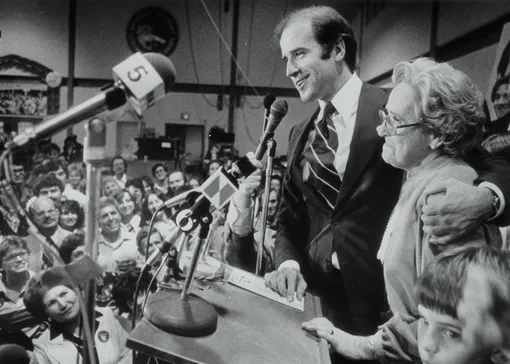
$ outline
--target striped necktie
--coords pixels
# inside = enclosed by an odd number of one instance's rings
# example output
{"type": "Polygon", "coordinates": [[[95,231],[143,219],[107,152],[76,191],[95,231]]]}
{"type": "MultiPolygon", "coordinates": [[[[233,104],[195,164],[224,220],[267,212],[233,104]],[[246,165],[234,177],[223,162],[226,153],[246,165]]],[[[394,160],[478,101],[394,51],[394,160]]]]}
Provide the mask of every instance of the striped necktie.
{"type": "Polygon", "coordinates": [[[338,139],[337,132],[331,117],[336,110],[330,101],[324,108],[323,118],[315,125],[315,134],[312,143],[307,147],[303,153],[305,161],[305,168],[308,168],[309,174],[306,182],[311,188],[316,190],[329,207],[333,209],[337,199],[341,182],[339,175],[335,168],[334,164],[335,156],[338,145],[338,139]]]}

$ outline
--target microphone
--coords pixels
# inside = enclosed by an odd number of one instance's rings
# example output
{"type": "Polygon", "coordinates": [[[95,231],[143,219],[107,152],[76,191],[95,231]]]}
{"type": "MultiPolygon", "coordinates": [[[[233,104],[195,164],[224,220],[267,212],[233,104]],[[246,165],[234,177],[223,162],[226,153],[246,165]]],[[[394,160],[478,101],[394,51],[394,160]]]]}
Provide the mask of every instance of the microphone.
{"type": "Polygon", "coordinates": [[[273,94],[268,94],[264,97],[263,104],[265,110],[264,113],[264,118],[262,132],[264,132],[267,126],[267,121],[270,115],[270,109],[276,98],[273,94]]]}
{"type": "Polygon", "coordinates": [[[171,243],[167,242],[166,242],[160,247],[162,248],[155,250],[152,254],[147,260],[144,266],[145,268],[150,267],[164,254],[166,254],[170,249],[172,245],[171,243]]]}
{"type": "Polygon", "coordinates": [[[175,81],[175,69],[171,61],[161,54],[151,53],[144,54],[136,53],[113,68],[113,72],[115,83],[105,91],[78,105],[74,106],[68,110],[27,130],[13,139],[10,146],[21,147],[34,138],[45,138],[52,135],[103,111],[116,109],[128,102],[133,109],[140,115],[146,109],[164,96],[171,88],[175,81]]]}
{"type": "Polygon", "coordinates": [[[178,195],[171,198],[164,202],[165,209],[179,205],[187,200],[190,194],[197,193],[201,193],[201,189],[200,188],[196,188],[191,190],[183,192],[178,195]]]}
{"type": "Polygon", "coordinates": [[[286,101],[282,100],[276,100],[271,106],[267,126],[260,140],[255,153],[255,159],[261,160],[266,151],[267,147],[267,142],[274,134],[274,132],[281,121],[288,111],[288,106],[286,101]]]}

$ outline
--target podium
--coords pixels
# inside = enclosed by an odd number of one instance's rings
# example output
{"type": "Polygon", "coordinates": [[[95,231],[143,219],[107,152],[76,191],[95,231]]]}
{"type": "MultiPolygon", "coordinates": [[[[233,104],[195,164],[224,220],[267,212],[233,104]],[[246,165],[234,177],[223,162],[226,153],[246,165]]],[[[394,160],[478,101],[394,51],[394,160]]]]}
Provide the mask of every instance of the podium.
{"type": "Polygon", "coordinates": [[[214,306],[219,316],[217,329],[214,334],[204,337],[185,337],[164,332],[143,318],[128,336],[127,347],[169,363],[232,364],[257,364],[264,363],[291,364],[330,363],[329,353],[326,340],[318,338],[301,329],[301,323],[322,315],[319,298],[308,293],[304,299],[304,312],[266,298],[231,284],[227,283],[229,269],[223,281],[210,282],[206,288],[194,286],[190,292],[205,299],[214,306]]]}

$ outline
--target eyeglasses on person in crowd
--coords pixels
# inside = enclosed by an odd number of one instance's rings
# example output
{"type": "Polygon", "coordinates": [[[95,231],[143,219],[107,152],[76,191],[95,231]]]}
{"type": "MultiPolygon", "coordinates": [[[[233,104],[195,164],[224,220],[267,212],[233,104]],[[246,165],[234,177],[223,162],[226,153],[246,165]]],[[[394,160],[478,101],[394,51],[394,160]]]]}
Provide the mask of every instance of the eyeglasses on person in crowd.
{"type": "Polygon", "coordinates": [[[3,258],[3,262],[6,263],[14,263],[17,259],[18,257],[24,260],[28,257],[28,252],[25,250],[23,250],[9,255],[3,258]]]}

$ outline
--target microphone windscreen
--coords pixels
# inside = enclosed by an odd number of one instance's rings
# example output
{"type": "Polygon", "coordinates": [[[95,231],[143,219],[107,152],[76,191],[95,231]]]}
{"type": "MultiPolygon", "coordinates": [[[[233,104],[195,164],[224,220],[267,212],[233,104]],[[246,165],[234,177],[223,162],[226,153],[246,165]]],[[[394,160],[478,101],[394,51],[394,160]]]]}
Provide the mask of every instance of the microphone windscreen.
{"type": "Polygon", "coordinates": [[[170,59],[162,54],[156,53],[146,53],[142,55],[145,57],[158,73],[162,79],[165,85],[165,93],[168,93],[172,88],[175,82],[176,75],[176,71],[174,66],[170,59]]]}
{"type": "Polygon", "coordinates": [[[272,105],[270,111],[271,114],[279,121],[287,114],[288,110],[288,105],[286,101],[281,99],[277,99],[272,105]]]}
{"type": "Polygon", "coordinates": [[[263,105],[266,110],[270,109],[271,105],[273,104],[276,99],[275,95],[271,94],[267,94],[264,98],[263,103],[263,105]]]}
{"type": "Polygon", "coordinates": [[[19,364],[30,364],[30,358],[26,350],[22,347],[18,345],[14,344],[5,344],[0,346],[0,363],[19,364]]]}

